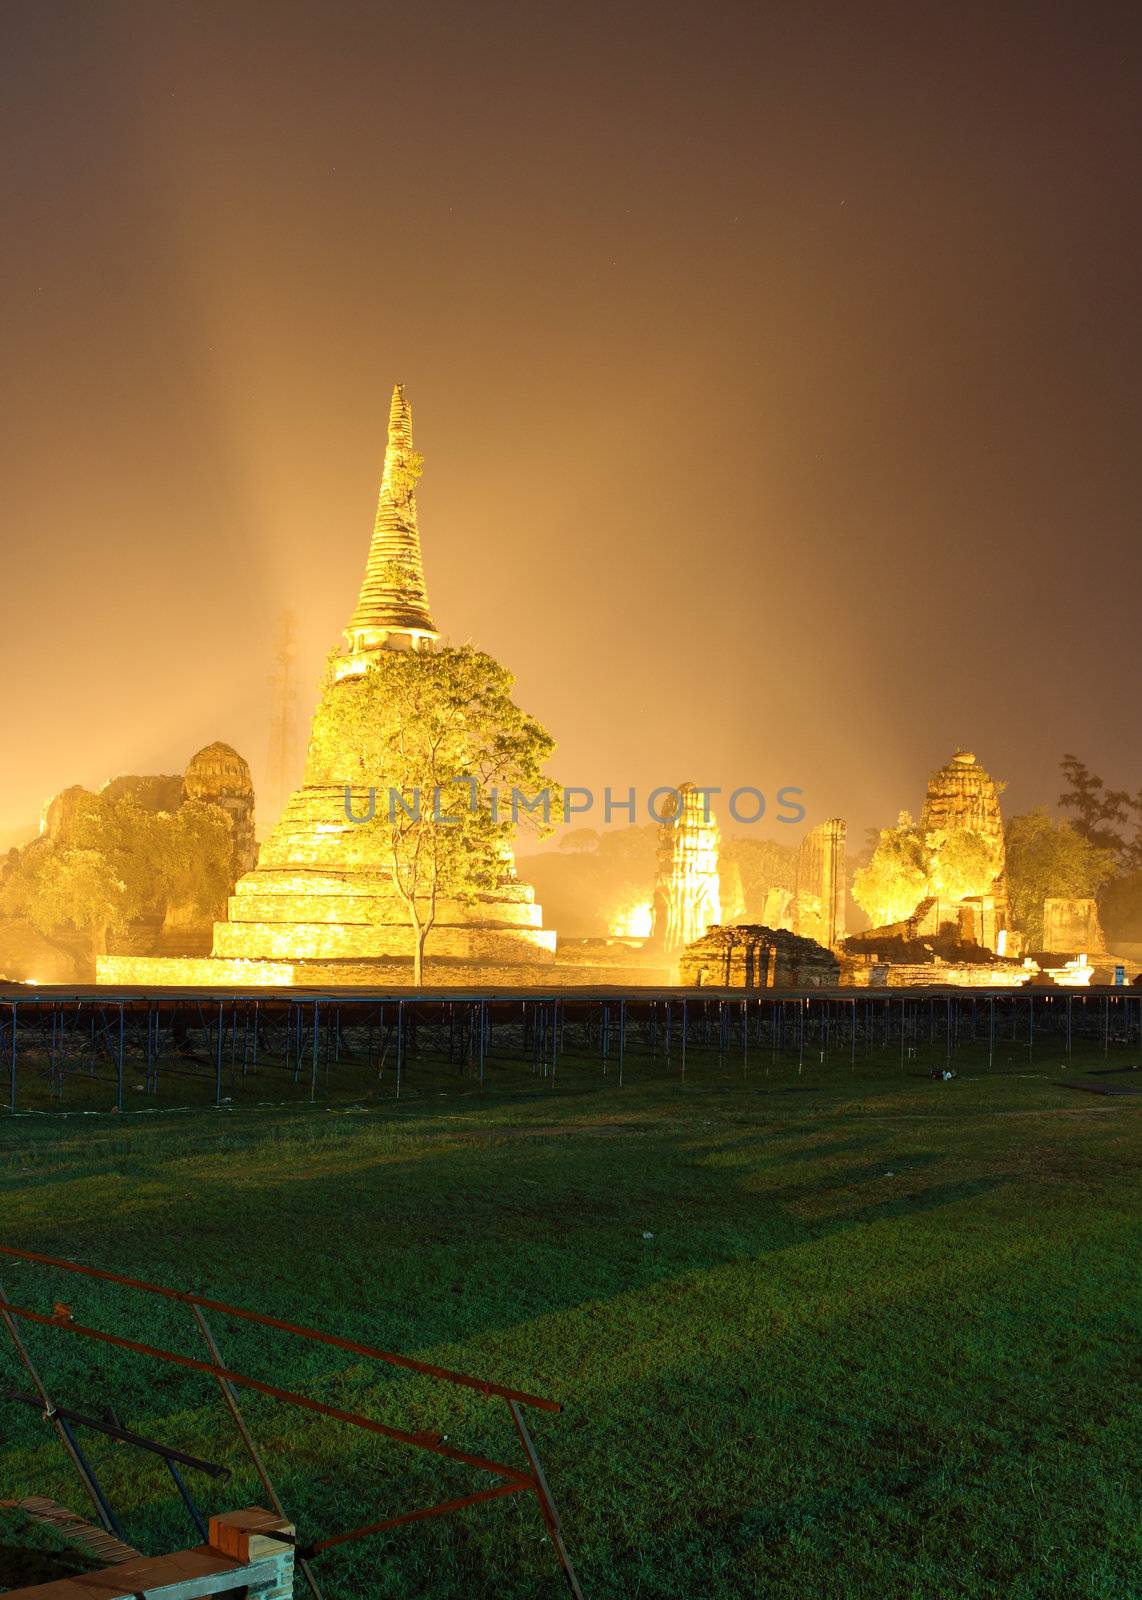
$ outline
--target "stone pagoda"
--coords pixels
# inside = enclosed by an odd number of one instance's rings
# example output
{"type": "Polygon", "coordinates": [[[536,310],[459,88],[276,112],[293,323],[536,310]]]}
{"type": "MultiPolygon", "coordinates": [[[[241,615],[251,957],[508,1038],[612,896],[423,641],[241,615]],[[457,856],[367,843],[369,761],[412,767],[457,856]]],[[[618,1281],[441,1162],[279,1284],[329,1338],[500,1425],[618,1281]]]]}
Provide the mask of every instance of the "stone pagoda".
{"type": "Polygon", "coordinates": [[[964,939],[1003,953],[1007,945],[1008,907],[1006,887],[1004,826],[998,797],[1002,789],[970,751],[958,749],[947,764],[930,775],[919,825],[920,836],[930,843],[941,834],[963,829],[978,835],[988,848],[988,862],[979,879],[961,899],[936,908],[937,925],[948,913],[953,914],[964,939]]]}
{"type": "MultiPolygon", "coordinates": [[[[185,961],[108,960],[100,965],[100,981],[205,984],[366,984],[407,981],[414,936],[392,877],[383,830],[359,826],[347,816],[344,774],[350,767],[330,753],[331,698],[345,691],[379,651],[430,651],[440,639],[430,609],[423,567],[415,495],[422,459],[413,448],[411,408],[399,384],[392,396],[385,461],[374,528],[360,594],[345,631],[347,647],[315,713],[302,787],[290,796],[282,816],[260,849],[256,867],[238,879],[224,921],[215,923],[211,958],[185,961]]],[[[427,951],[431,977],[440,982],[497,981],[541,981],[553,958],[557,935],[544,927],[533,889],[516,877],[513,853],[505,850],[499,882],[470,903],[440,899],[427,951]]],[[[364,814],[365,792],[353,791],[353,814],[364,814]]]]}

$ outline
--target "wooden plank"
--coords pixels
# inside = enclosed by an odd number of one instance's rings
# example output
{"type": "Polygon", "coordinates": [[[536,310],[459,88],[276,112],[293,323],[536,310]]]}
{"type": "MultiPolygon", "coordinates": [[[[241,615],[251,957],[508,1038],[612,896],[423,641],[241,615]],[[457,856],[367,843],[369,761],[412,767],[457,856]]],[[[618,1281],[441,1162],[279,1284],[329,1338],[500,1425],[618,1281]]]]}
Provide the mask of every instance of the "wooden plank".
{"type": "Polygon", "coordinates": [[[99,1527],[86,1521],[53,1500],[36,1496],[31,1496],[18,1500],[4,1500],[0,1505],[21,1510],[33,1520],[50,1527],[63,1539],[83,1549],[88,1553],[109,1564],[137,1559],[140,1552],[99,1527]]]}

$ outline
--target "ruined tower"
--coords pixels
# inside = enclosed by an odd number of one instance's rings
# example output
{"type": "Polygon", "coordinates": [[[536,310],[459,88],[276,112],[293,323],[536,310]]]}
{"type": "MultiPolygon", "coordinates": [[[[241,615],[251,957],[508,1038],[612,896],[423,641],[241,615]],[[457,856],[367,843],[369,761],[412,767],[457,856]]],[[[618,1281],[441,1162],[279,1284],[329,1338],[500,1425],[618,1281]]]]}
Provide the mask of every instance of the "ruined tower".
{"type": "Polygon", "coordinates": [[[843,819],[831,818],[810,830],[801,844],[797,865],[797,887],[794,903],[794,932],[831,948],[845,937],[847,888],[845,851],[846,825],[843,819]]]}
{"type": "Polygon", "coordinates": [[[673,954],[704,935],[708,927],[721,921],[719,877],[720,832],[712,814],[707,816],[708,797],[688,782],[678,787],[678,800],[660,827],[654,903],[653,941],[667,954],[673,954]]]}
{"type": "Polygon", "coordinates": [[[1005,872],[1005,840],[999,797],[1001,788],[971,753],[960,748],[945,766],[931,773],[919,825],[920,834],[929,850],[937,850],[941,839],[961,831],[977,836],[982,848],[978,877],[958,896],[944,896],[937,907],[936,920],[941,923],[950,917],[958,923],[961,937],[991,950],[1005,948],[1008,913],[1005,872]]]}
{"type": "Polygon", "coordinates": [[[182,783],[184,797],[213,804],[227,813],[231,818],[235,875],[248,871],[254,864],[257,853],[255,841],[254,791],[248,763],[229,745],[219,740],[197,752],[191,759],[184,772],[182,783]]]}
{"type": "MultiPolygon", "coordinates": [[[[930,774],[919,826],[922,837],[939,830],[967,829],[985,838],[994,853],[995,869],[991,881],[1002,875],[1005,863],[1003,822],[999,802],[999,786],[971,752],[958,749],[946,765],[930,774]]],[[[990,885],[981,883],[977,893],[990,885]]]]}

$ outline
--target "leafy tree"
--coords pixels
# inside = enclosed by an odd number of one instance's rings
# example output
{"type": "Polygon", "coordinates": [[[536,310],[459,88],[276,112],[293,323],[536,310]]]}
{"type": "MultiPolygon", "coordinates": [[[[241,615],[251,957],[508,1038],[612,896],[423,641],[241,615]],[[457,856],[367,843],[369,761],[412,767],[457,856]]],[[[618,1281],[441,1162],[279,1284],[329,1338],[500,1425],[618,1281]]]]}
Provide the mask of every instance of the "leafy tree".
{"type": "Polygon", "coordinates": [[[75,962],[77,978],[87,976],[94,961],[107,952],[109,936],[139,918],[162,911],[168,903],[193,904],[206,914],[216,909],[231,883],[231,819],[217,807],[191,800],[174,812],[155,812],[142,805],[128,792],[77,793],[65,828],[57,839],[37,839],[16,854],[0,886],[0,909],[5,915],[24,920],[75,962]],[[77,956],[68,939],[77,936],[86,947],[86,954],[77,956]]]}
{"type": "Polygon", "coordinates": [[[869,826],[864,829],[864,843],[860,851],[851,858],[851,864],[857,867],[868,865],[879,842],[881,830],[877,827],[869,826]]]}
{"type": "Polygon", "coordinates": [[[597,854],[600,846],[600,836],[597,829],[589,827],[577,827],[569,830],[562,835],[559,842],[559,850],[566,854],[597,854]]]}
{"type": "Polygon", "coordinates": [[[719,896],[721,911],[721,920],[723,924],[731,925],[735,922],[741,922],[747,917],[747,906],[742,875],[739,863],[731,859],[727,860],[724,854],[719,862],[719,896]]]}
{"type": "Polygon", "coordinates": [[[337,679],[333,657],[312,737],[306,777],[351,791],[355,818],[368,817],[357,830],[362,859],[376,859],[390,874],[413,934],[414,983],[422,984],[425,947],[444,897],[471,903],[481,891],[492,890],[504,878],[516,824],[546,832],[559,805],[559,790],[541,770],[555,746],[549,734],[511,700],[512,676],[492,658],[467,646],[420,652],[379,652],[362,675],[337,679]],[[546,791],[549,801],[546,810],[512,812],[512,789],[532,799],[546,791]]]}
{"type": "Polygon", "coordinates": [[[898,922],[911,915],[928,890],[928,866],[926,850],[909,813],[901,812],[896,827],[882,830],[869,863],[854,874],[852,895],[876,927],[898,922]]]}
{"type": "Polygon", "coordinates": [[[1039,948],[1043,935],[1043,902],[1048,897],[1094,898],[1102,884],[1114,875],[1114,851],[1099,846],[1067,820],[1054,821],[1043,806],[1009,820],[1006,829],[1007,886],[1013,921],[1024,930],[1030,949],[1039,948]]]}
{"type": "Polygon", "coordinates": [[[752,920],[762,921],[767,897],[771,889],[787,890],[791,896],[796,891],[797,851],[793,847],[771,840],[732,836],[723,840],[721,859],[724,866],[736,866],[739,872],[747,916],[752,920]]]}
{"type": "Polygon", "coordinates": [[[1099,896],[1099,912],[1103,926],[1110,941],[1142,942],[1142,870],[1132,870],[1118,875],[1108,881],[1099,896]]]}
{"type": "Polygon", "coordinates": [[[1102,779],[1094,774],[1075,755],[1065,754],[1059,765],[1068,786],[1057,801],[1061,808],[1075,813],[1073,827],[1078,834],[1097,848],[1113,851],[1119,857],[1131,849],[1120,829],[1128,821],[1128,809],[1139,809],[1142,793],[1133,803],[1127,791],[1108,790],[1102,779]]]}
{"type": "Polygon", "coordinates": [[[613,877],[623,877],[635,880],[646,879],[652,883],[655,875],[657,851],[662,830],[660,824],[649,822],[620,828],[600,830],[598,858],[605,873],[613,877]]]}
{"type": "Polygon", "coordinates": [[[656,855],[660,829],[657,824],[651,823],[612,828],[576,828],[561,837],[559,850],[527,856],[524,876],[534,885],[548,921],[569,937],[595,937],[608,932],[616,916],[624,909],[652,901],[656,874],[656,855]],[[587,848],[577,848],[581,836],[587,848]],[[564,849],[564,841],[574,842],[564,849]]]}
{"type": "Polygon", "coordinates": [[[958,901],[966,897],[985,893],[996,878],[999,868],[999,854],[987,837],[977,831],[965,828],[935,830],[927,835],[925,843],[929,853],[928,866],[929,889],[942,899],[958,901]]]}
{"type": "Polygon", "coordinates": [[[152,816],[150,829],[149,872],[153,898],[165,906],[191,907],[198,915],[209,917],[220,913],[235,876],[233,853],[233,826],[230,816],[219,807],[204,801],[187,800],[175,812],[160,812],[152,816]]]}
{"type": "Polygon", "coordinates": [[[399,452],[396,460],[391,463],[389,471],[390,477],[390,485],[394,498],[399,502],[407,502],[415,490],[416,485],[423,474],[424,458],[422,452],[404,449],[399,452]]]}
{"type": "Polygon", "coordinates": [[[128,884],[118,878],[111,863],[98,850],[36,840],[24,849],[6,874],[0,892],[0,907],[6,916],[24,920],[73,962],[77,979],[88,977],[91,958],[106,953],[108,932],[128,921],[134,908],[128,884]],[[68,933],[80,936],[89,951],[87,960],[67,943],[68,933]]]}
{"type": "Polygon", "coordinates": [[[1133,836],[1127,839],[1120,857],[1120,864],[1125,872],[1130,873],[1142,872],[1142,787],[1133,796],[1128,798],[1126,803],[1133,820],[1133,836]]]}

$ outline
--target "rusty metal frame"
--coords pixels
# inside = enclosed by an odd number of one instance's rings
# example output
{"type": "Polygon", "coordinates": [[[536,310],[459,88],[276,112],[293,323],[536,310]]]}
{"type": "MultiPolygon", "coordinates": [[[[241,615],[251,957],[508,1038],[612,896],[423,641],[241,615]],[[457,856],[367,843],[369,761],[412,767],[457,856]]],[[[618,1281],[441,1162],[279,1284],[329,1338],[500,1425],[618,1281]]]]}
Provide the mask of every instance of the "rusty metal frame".
{"type": "Polygon", "coordinates": [[[76,1322],[68,1308],[58,1306],[51,1315],[14,1304],[0,1292],[0,1316],[51,1417],[52,1412],[43,1383],[35,1371],[14,1318],[62,1331],[207,1375],[216,1381],[241,1440],[276,1510],[286,1515],[236,1401],[235,1388],[248,1388],[268,1397],[477,1469],[506,1480],[497,1486],[306,1542],[295,1540],[300,1567],[316,1600],[321,1594],[308,1565],[311,1558],[330,1548],[391,1529],[518,1493],[534,1494],[570,1594],[578,1600],[583,1598],[562,1534],[560,1518],[523,1416],[523,1406],[556,1414],[563,1408],[555,1401],[395,1353],[183,1291],[7,1245],[0,1245],[0,1255],[122,1286],[188,1305],[212,1358],[206,1361],[76,1322]],[[427,1432],[411,1433],[233,1370],[223,1364],[221,1353],[203,1314],[208,1310],[307,1339],[477,1392],[506,1403],[526,1460],[527,1469],[448,1446],[441,1436],[427,1432]]]}

